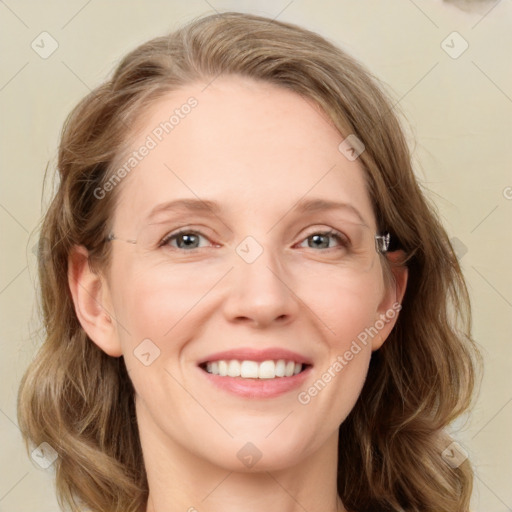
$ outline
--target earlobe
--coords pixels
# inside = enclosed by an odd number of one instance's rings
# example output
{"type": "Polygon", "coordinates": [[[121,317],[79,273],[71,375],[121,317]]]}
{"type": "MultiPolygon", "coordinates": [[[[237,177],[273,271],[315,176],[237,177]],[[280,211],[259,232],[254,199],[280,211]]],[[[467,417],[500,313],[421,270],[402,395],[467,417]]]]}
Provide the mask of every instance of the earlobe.
{"type": "Polygon", "coordinates": [[[372,342],[372,351],[378,350],[383,344],[388,337],[396,323],[399,313],[402,308],[402,302],[405,294],[408,277],[408,269],[406,265],[400,264],[406,254],[401,249],[387,254],[387,258],[392,262],[391,270],[392,275],[389,283],[385,284],[385,290],[384,297],[378,309],[378,318],[376,321],[376,327],[381,327],[377,336],[375,336],[372,342]]]}
{"type": "Polygon", "coordinates": [[[121,346],[118,339],[116,326],[112,318],[112,306],[107,283],[101,275],[90,269],[87,249],[82,246],[75,246],[70,253],[68,260],[68,281],[78,320],[91,340],[110,356],[117,357],[122,355],[121,346]]]}

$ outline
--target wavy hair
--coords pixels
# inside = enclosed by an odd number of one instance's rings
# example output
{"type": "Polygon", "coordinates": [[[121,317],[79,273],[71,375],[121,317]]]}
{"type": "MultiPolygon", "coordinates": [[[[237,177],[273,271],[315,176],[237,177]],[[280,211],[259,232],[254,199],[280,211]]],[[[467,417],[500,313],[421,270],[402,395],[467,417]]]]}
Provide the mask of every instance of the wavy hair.
{"type": "MultiPolygon", "coordinates": [[[[126,55],[108,80],[89,93],[70,113],[62,129],[57,166],[59,184],[41,225],[38,270],[44,340],[21,381],[18,398],[18,419],[26,446],[48,442],[58,453],[55,478],[59,505],[69,505],[74,512],[85,506],[95,512],[141,512],[148,500],[148,488],[134,406],[134,390],[122,358],[109,357],[90,340],[77,319],[68,283],[68,255],[75,244],[88,247],[91,266],[100,271],[110,264],[109,244],[105,243],[119,190],[115,189],[98,201],[94,191],[109,181],[133,131],[126,128],[140,120],[146,107],[164,94],[200,80],[207,84],[220,75],[239,75],[275,84],[311,99],[323,109],[343,136],[355,134],[367,149],[359,156],[380,232],[390,231],[395,245],[389,249],[403,249],[409,277],[401,311],[395,327],[381,349],[372,354],[368,375],[357,403],[339,429],[338,493],[347,509],[356,511],[467,512],[472,491],[473,473],[469,459],[453,469],[440,454],[452,442],[443,429],[471,406],[481,357],[471,334],[471,312],[469,295],[458,261],[434,205],[427,198],[413,172],[410,151],[393,102],[384,85],[351,56],[319,35],[295,25],[248,14],[229,12],[196,19],[169,35],[149,40],[126,55]]],[[[385,258],[388,272],[392,263],[385,258]]]]}

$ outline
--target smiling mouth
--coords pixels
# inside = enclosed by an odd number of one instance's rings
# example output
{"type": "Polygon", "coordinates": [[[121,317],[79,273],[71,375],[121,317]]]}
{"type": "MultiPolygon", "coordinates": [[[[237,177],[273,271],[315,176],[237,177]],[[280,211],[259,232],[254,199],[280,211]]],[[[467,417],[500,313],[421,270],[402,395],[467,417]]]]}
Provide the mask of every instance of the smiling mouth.
{"type": "Polygon", "coordinates": [[[291,377],[304,371],[312,365],[307,364],[297,363],[292,360],[286,360],[282,359],[274,360],[257,361],[247,360],[240,361],[235,359],[229,360],[208,361],[199,365],[201,369],[208,373],[222,377],[239,377],[243,379],[271,379],[291,377]]]}

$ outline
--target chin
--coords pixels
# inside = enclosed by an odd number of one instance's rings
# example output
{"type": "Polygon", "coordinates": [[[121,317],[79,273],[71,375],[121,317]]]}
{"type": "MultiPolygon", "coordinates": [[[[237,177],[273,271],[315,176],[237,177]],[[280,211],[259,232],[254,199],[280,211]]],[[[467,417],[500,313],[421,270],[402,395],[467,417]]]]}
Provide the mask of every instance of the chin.
{"type": "Polygon", "coordinates": [[[216,446],[210,445],[211,450],[206,457],[212,463],[223,468],[228,471],[250,473],[256,473],[266,471],[277,471],[292,467],[305,461],[314,450],[319,448],[319,440],[313,436],[300,435],[300,431],[295,433],[298,435],[292,437],[285,430],[280,434],[272,433],[269,437],[265,438],[267,434],[255,433],[253,437],[249,434],[222,443],[216,446]],[[221,453],[225,455],[222,459],[214,456],[221,453]]]}

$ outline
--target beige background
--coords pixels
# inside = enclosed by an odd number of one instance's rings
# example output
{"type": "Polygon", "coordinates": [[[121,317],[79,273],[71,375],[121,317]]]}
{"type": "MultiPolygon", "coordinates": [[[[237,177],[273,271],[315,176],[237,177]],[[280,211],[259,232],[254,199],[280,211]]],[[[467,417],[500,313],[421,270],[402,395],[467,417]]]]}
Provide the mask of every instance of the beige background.
{"type": "MultiPolygon", "coordinates": [[[[25,454],[16,422],[16,394],[19,381],[38,344],[32,332],[38,325],[35,297],[35,232],[42,213],[41,199],[43,172],[49,159],[54,164],[60,128],[65,117],[77,101],[101,81],[125,52],[145,40],[165,33],[196,16],[226,10],[246,11],[300,24],[326,36],[358,58],[390,86],[411,127],[418,177],[437,205],[457,249],[470,288],[474,310],[474,336],[483,348],[487,368],[475,410],[455,426],[455,437],[475,461],[477,475],[472,510],[480,512],[512,511],[512,391],[511,387],[512,273],[510,266],[512,205],[512,1],[506,0],[487,2],[462,2],[458,6],[434,0],[323,0],[225,1],[221,0],[149,1],[54,0],[45,2],[7,0],[0,2],[0,42],[3,61],[0,69],[1,153],[0,221],[1,229],[0,305],[1,309],[0,358],[0,512],[51,512],[59,510],[54,495],[52,467],[43,471],[25,454]],[[43,59],[30,45],[45,30],[59,45],[53,54],[43,59]],[[451,57],[464,46],[464,39],[470,47],[456,59],[451,57]],[[446,54],[441,42],[446,41],[452,56],[446,54]]],[[[45,48],[51,48],[47,38],[45,48]]]]}

